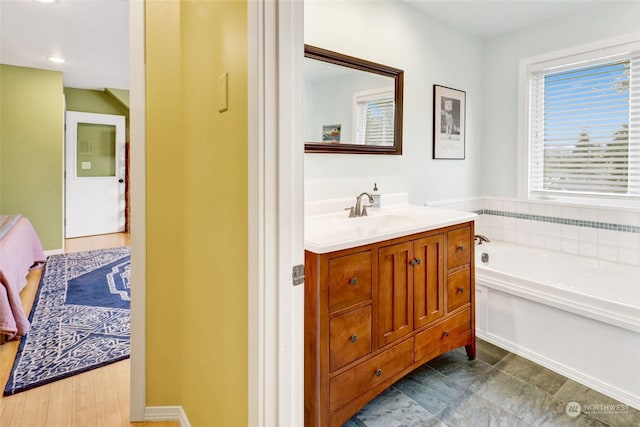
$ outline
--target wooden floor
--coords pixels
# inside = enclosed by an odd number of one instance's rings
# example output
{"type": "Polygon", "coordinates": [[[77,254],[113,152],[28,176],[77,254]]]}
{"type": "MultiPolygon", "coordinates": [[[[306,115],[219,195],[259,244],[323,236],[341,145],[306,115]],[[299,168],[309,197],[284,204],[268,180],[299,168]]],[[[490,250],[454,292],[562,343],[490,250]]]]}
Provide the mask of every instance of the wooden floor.
{"type": "MultiPolygon", "coordinates": [[[[112,427],[129,426],[178,427],[178,422],[155,422],[129,423],[130,369],[129,359],[74,376],[7,397],[0,397],[0,427],[90,427],[97,426],[112,427]]],[[[129,245],[129,235],[124,233],[113,234],[66,240],[65,252],[74,252],[129,245]]],[[[13,341],[0,346],[0,383],[3,390],[12,368],[19,341],[13,341]]],[[[21,294],[22,302],[25,312],[30,312],[41,275],[41,270],[33,270],[27,277],[27,285],[21,294]]]]}

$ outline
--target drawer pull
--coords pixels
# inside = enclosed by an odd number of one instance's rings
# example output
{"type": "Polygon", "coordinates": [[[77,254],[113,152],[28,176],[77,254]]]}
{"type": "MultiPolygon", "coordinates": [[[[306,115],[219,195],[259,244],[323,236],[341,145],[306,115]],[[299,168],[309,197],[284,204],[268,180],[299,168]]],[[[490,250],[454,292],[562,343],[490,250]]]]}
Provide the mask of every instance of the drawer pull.
{"type": "Polygon", "coordinates": [[[353,343],[357,342],[358,338],[357,335],[353,334],[355,335],[353,335],[350,337],[350,341],[353,343]]]}
{"type": "Polygon", "coordinates": [[[461,252],[464,251],[464,247],[463,245],[459,245],[456,247],[457,251],[461,252]]]}
{"type": "Polygon", "coordinates": [[[463,293],[464,291],[464,287],[460,287],[458,289],[457,287],[457,291],[460,293],[463,293]]]}
{"type": "Polygon", "coordinates": [[[354,277],[350,279],[349,283],[354,286],[357,285],[358,281],[356,277],[354,277]]]}
{"type": "Polygon", "coordinates": [[[381,377],[382,375],[382,371],[381,369],[377,369],[375,372],[375,376],[377,377],[381,377]]]}
{"type": "Polygon", "coordinates": [[[450,330],[449,332],[448,330],[444,332],[444,336],[448,337],[449,335],[450,337],[450,330]]]}

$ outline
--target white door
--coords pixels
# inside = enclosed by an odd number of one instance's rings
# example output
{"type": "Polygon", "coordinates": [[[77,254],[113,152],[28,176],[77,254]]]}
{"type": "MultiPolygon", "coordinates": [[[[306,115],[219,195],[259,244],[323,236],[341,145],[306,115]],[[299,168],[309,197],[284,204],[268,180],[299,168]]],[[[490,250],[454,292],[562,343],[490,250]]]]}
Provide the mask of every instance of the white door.
{"type": "Polygon", "coordinates": [[[65,203],[65,238],[121,232],[125,229],[125,116],[67,111],[66,116],[65,203]]]}

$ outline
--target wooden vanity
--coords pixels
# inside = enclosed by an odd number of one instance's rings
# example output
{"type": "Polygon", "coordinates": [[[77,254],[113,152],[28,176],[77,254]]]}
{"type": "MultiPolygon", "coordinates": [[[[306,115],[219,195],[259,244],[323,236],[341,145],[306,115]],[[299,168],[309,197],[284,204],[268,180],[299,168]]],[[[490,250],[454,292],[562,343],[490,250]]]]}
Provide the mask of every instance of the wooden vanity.
{"type": "Polygon", "coordinates": [[[304,378],[305,426],[340,426],[370,401],[404,375],[439,355],[465,345],[468,358],[475,359],[474,267],[474,221],[454,225],[346,249],[319,254],[307,250],[305,256],[305,355],[304,378]]]}

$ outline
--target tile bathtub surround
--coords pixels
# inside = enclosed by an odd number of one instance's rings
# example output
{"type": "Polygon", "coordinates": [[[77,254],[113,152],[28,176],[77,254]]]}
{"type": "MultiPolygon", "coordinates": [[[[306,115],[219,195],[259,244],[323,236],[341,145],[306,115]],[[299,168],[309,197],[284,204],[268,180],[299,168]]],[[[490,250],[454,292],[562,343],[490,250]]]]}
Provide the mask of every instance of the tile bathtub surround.
{"type": "Polygon", "coordinates": [[[567,225],[579,227],[586,227],[605,230],[622,231],[632,233],[640,233],[640,226],[633,225],[617,224],[566,218],[521,213],[500,211],[485,209],[481,209],[474,212],[480,215],[493,215],[503,217],[520,219],[533,221],[537,221],[567,225]]]}
{"type": "Polygon", "coordinates": [[[476,224],[476,232],[497,240],[558,251],[610,261],[640,266],[640,212],[632,209],[612,209],[585,207],[563,206],[556,204],[537,202],[521,202],[509,199],[485,198],[483,208],[474,211],[481,215],[476,224]]]}
{"type": "Polygon", "coordinates": [[[435,359],[401,379],[362,409],[359,413],[346,423],[344,427],[437,426],[445,427],[472,426],[482,427],[491,425],[510,426],[635,426],[640,425],[640,412],[523,358],[478,339],[477,359],[469,362],[463,349],[454,350],[435,359]],[[570,416],[566,411],[568,402],[579,402],[582,412],[577,416],[570,416]]]}

